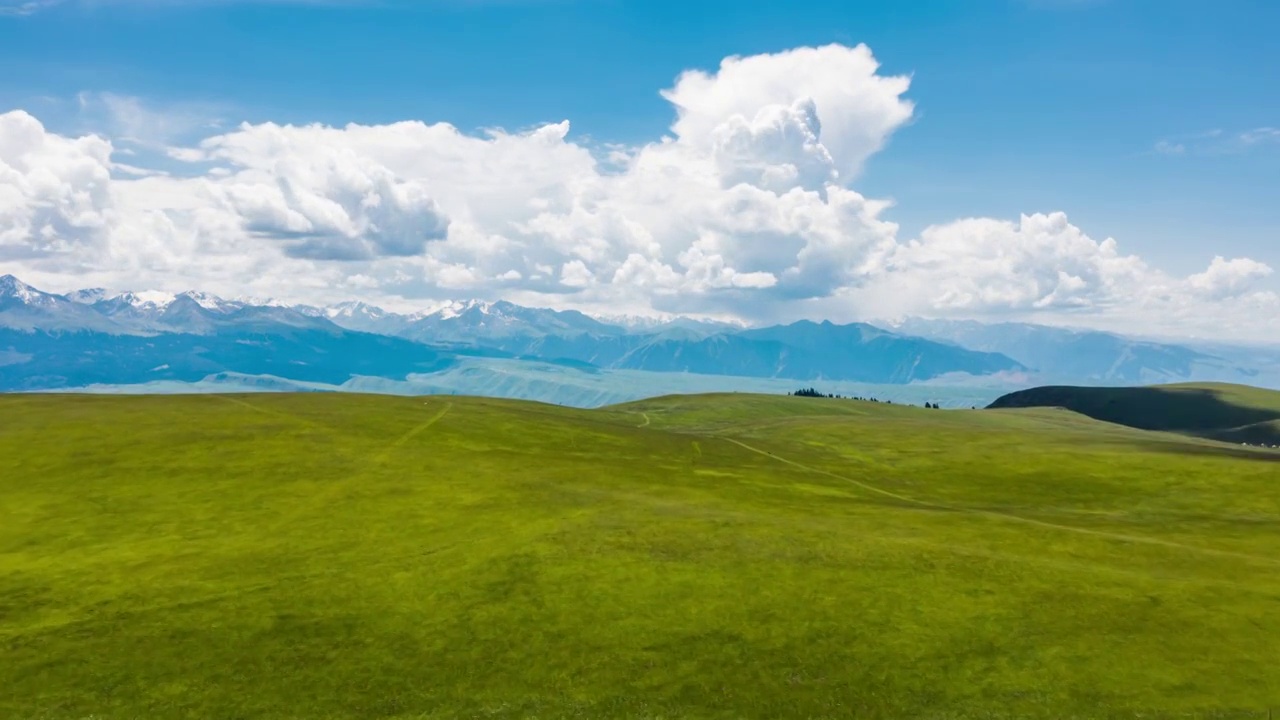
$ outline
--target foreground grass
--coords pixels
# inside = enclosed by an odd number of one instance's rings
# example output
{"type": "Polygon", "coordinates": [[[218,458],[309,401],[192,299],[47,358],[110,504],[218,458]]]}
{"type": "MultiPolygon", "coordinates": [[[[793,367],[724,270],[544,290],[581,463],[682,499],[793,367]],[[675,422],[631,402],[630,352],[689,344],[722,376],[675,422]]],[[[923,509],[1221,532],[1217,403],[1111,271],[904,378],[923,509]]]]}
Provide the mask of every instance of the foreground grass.
{"type": "Polygon", "coordinates": [[[945,412],[831,400],[730,395],[661,399],[593,412],[480,399],[275,395],[178,397],[0,397],[0,718],[878,717],[882,718],[1263,717],[1280,699],[1280,455],[1109,426],[1054,410],[945,412]]]}

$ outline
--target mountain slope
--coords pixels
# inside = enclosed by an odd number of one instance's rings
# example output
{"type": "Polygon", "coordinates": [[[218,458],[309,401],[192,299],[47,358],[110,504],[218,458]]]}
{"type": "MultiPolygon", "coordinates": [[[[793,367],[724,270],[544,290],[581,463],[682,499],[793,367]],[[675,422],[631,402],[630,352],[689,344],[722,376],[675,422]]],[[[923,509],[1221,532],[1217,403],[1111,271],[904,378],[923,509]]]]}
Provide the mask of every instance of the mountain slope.
{"type": "Polygon", "coordinates": [[[12,275],[0,276],[0,329],[27,331],[39,330],[52,332],[85,330],[113,334],[121,334],[129,332],[127,328],[87,306],[62,296],[40,291],[22,282],[12,275]]]}
{"type": "Polygon", "coordinates": [[[864,324],[840,325],[802,321],[785,326],[747,330],[723,324],[670,319],[648,327],[631,319],[625,327],[595,319],[580,312],[522,307],[509,302],[455,302],[427,314],[396,314],[357,301],[324,308],[283,305],[274,301],[228,300],[195,290],[174,295],[158,292],[111,293],[97,288],[60,295],[40,292],[9,276],[0,282],[0,328],[42,334],[0,346],[8,380],[21,385],[0,385],[0,389],[66,387],[71,378],[93,377],[95,382],[114,385],[174,378],[152,377],[155,367],[184,368],[183,378],[199,371],[274,375],[286,380],[319,381],[305,366],[318,364],[301,336],[314,336],[324,348],[327,383],[334,376],[337,358],[351,358],[351,375],[373,366],[400,376],[424,351],[410,345],[429,345],[447,353],[476,353],[602,368],[782,379],[902,384],[949,376],[988,376],[1024,368],[1008,357],[887,331],[864,324]],[[377,352],[401,354],[372,360],[359,355],[371,346],[361,332],[397,338],[377,352]],[[273,342],[289,362],[263,364],[273,342]],[[242,345],[250,342],[262,348],[255,359],[246,358],[242,345]],[[112,339],[125,336],[158,338],[150,343],[112,339]],[[89,358],[97,358],[101,371],[88,372],[89,358]],[[176,357],[182,347],[191,348],[190,360],[176,357]],[[193,337],[218,338],[196,343],[193,337]]]}
{"type": "Polygon", "coordinates": [[[614,334],[585,332],[563,335],[488,337],[476,341],[518,356],[545,359],[572,359],[606,368],[796,379],[801,381],[840,380],[876,383],[906,383],[954,373],[981,375],[1022,369],[1017,362],[997,354],[976,352],[941,343],[891,333],[866,325],[836,325],[829,323],[800,322],[787,326],[706,334],[694,329],[669,327],[652,334],[614,334]]]}
{"type": "Polygon", "coordinates": [[[1133,384],[1186,380],[1199,375],[1215,379],[1244,378],[1248,375],[1214,356],[1178,345],[1137,340],[1109,333],[1018,323],[985,324],[972,321],[949,321],[910,319],[898,325],[903,332],[947,342],[975,350],[1001,353],[1016,360],[1036,372],[1043,381],[1064,381],[1078,383],[1133,384]]]}
{"type": "Polygon", "coordinates": [[[827,322],[800,321],[789,325],[742,331],[737,335],[749,339],[780,343],[803,353],[796,353],[796,364],[789,377],[804,379],[810,377],[885,382],[908,382],[933,378],[951,373],[981,375],[1025,369],[1017,361],[998,353],[976,351],[922,338],[903,335],[860,323],[837,325],[827,322]]]}
{"type": "Polygon", "coordinates": [[[86,331],[57,333],[0,330],[0,390],[15,391],[81,387],[96,384],[123,385],[163,380],[194,382],[220,372],[275,376],[292,380],[341,384],[354,376],[365,375],[401,379],[412,373],[430,372],[446,368],[454,356],[423,345],[387,336],[309,328],[267,334],[227,329],[203,335],[169,333],[152,336],[114,335],[86,331]]]}
{"type": "Polygon", "coordinates": [[[1186,384],[1176,385],[1120,388],[1052,386],[1034,388],[1005,395],[990,405],[991,409],[1042,407],[1060,407],[1099,420],[1145,430],[1166,431],[1231,442],[1272,445],[1280,443],[1280,392],[1236,385],[1214,384],[1186,384]]]}
{"type": "Polygon", "coordinates": [[[453,304],[414,321],[397,334],[403,337],[422,342],[459,344],[493,347],[502,340],[511,338],[572,337],[583,335],[612,336],[624,334],[623,328],[603,323],[577,311],[559,311],[548,309],[523,307],[504,301],[491,303],[472,301],[453,304]]]}

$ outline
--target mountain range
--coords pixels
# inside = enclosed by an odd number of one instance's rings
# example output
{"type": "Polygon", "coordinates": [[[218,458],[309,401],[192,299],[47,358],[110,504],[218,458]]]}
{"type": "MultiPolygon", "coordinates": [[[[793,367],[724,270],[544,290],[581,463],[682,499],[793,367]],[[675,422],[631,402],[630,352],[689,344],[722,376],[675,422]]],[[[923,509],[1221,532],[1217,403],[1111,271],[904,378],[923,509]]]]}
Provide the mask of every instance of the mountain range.
{"type": "Polygon", "coordinates": [[[219,374],[338,386],[358,378],[406,379],[490,360],[562,367],[567,372],[630,371],[794,380],[800,383],[842,382],[901,384],[922,382],[1028,384],[1049,380],[1108,384],[1199,379],[1259,381],[1258,370],[1226,361],[1218,354],[1175,345],[1135,340],[1112,334],[1028,325],[908,320],[890,329],[862,323],[840,324],[806,321],[756,328],[690,318],[599,318],[575,311],[523,307],[509,302],[456,301],[419,313],[397,313],[356,301],[321,307],[244,299],[225,299],[207,293],[111,292],[95,288],[60,294],[41,291],[11,276],[0,277],[0,391],[58,389],[160,382],[193,383],[219,374]]]}
{"type": "MultiPolygon", "coordinates": [[[[913,318],[897,324],[896,331],[976,350],[1002,354],[1016,359],[1032,371],[1040,382],[1066,382],[1111,385],[1150,384],[1187,381],[1192,379],[1243,382],[1257,382],[1262,373],[1260,369],[1229,360],[1228,353],[1196,349],[1188,346],[1138,339],[1105,332],[1018,323],[985,324],[972,321],[932,320],[913,318]]],[[[1269,355],[1280,356],[1273,348],[1269,355]]]]}

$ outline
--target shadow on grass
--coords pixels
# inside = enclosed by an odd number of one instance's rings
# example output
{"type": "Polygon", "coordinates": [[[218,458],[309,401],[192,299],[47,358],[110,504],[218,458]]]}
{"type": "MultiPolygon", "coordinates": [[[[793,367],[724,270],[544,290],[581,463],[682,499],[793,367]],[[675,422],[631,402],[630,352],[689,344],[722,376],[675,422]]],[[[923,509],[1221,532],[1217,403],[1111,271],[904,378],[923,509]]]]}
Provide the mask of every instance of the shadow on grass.
{"type": "Polygon", "coordinates": [[[1135,444],[1145,449],[1168,454],[1179,454],[1202,457],[1219,457],[1250,461],[1280,463],[1280,450],[1273,450],[1257,448],[1237,447],[1226,445],[1217,446],[1213,445],[1182,442],[1158,441],[1139,441],[1135,444]]]}

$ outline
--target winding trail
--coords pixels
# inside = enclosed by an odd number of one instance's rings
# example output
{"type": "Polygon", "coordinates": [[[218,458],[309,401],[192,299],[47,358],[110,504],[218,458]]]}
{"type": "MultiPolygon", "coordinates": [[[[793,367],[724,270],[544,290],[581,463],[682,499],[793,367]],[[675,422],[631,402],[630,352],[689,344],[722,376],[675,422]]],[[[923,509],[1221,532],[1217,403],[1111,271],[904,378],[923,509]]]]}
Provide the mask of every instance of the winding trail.
{"type": "Polygon", "coordinates": [[[276,527],[281,527],[309,512],[324,506],[357,478],[367,473],[370,466],[384,464],[394,452],[431,427],[448,414],[454,405],[450,402],[445,404],[443,408],[426,421],[415,426],[379,451],[369,457],[369,463],[363,471],[358,471],[349,477],[332,481],[311,495],[292,511],[277,518],[276,527]]]}
{"type": "Polygon", "coordinates": [[[651,418],[649,417],[647,413],[642,412],[639,414],[643,417],[643,422],[637,427],[643,428],[649,426],[651,422],[651,418]]]}
{"type": "Polygon", "coordinates": [[[332,428],[308,419],[293,414],[254,404],[238,398],[227,395],[213,393],[211,396],[219,400],[235,404],[261,414],[286,419],[311,428],[317,428],[331,432],[335,432],[332,428]]]}
{"type": "Polygon", "coordinates": [[[395,451],[415,437],[428,429],[448,414],[454,405],[449,401],[441,410],[428,420],[416,426],[394,441],[380,452],[375,455],[374,459],[379,462],[383,462],[395,451]]]}
{"type": "Polygon", "coordinates": [[[1220,557],[1230,557],[1280,567],[1280,559],[1189,545],[1146,536],[1123,534],[1059,524],[994,511],[969,508],[921,500],[892,492],[840,474],[806,465],[758,448],[732,438],[724,437],[726,441],[758,454],[769,457],[779,462],[813,473],[822,475],[843,481],[869,492],[921,507],[954,512],[962,512],[1041,527],[1121,541],[1165,547],[1220,557]]]}

